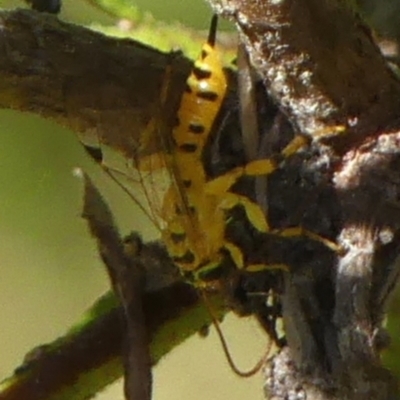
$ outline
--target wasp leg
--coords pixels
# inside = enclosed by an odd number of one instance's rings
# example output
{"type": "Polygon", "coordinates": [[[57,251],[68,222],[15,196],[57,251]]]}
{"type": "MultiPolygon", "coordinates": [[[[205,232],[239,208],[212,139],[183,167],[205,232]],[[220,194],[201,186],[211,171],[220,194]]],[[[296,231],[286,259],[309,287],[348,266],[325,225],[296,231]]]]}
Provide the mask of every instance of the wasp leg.
{"type": "Polygon", "coordinates": [[[229,171],[223,175],[216,178],[207,182],[205,186],[205,192],[220,197],[224,197],[224,193],[228,192],[231,187],[237,182],[237,180],[243,176],[249,176],[268,175],[275,171],[278,166],[276,162],[272,159],[264,159],[260,160],[256,160],[249,163],[242,167],[237,167],[229,171]]]}
{"type": "Polygon", "coordinates": [[[245,264],[242,250],[238,246],[231,242],[225,241],[222,247],[227,250],[238,269],[243,269],[249,272],[257,272],[267,270],[282,270],[287,272],[291,269],[285,264],[266,264],[262,263],[256,264],[245,264]]]}
{"type": "Polygon", "coordinates": [[[290,267],[287,265],[282,263],[276,264],[268,264],[261,263],[257,264],[252,264],[246,265],[246,266],[245,270],[249,272],[258,272],[268,270],[279,270],[287,272],[290,272],[290,267]]]}
{"type": "MultiPolygon", "coordinates": [[[[276,157],[257,160],[252,161],[243,166],[234,168],[223,175],[206,183],[206,192],[219,196],[226,192],[243,176],[265,176],[269,175],[279,167],[280,162],[294,154],[302,148],[308,145],[310,140],[308,137],[300,135],[296,135],[276,157]]],[[[345,131],[345,127],[342,125],[338,125],[317,133],[314,135],[317,137],[329,136],[333,134],[341,133],[345,131]]]]}
{"type": "Polygon", "coordinates": [[[237,267],[239,269],[243,269],[244,267],[244,258],[242,250],[236,245],[234,243],[227,241],[225,241],[222,247],[228,251],[230,255],[230,256],[237,267]]]}
{"type": "Polygon", "coordinates": [[[281,229],[272,230],[271,233],[278,236],[285,237],[297,237],[301,236],[306,237],[313,240],[321,243],[333,251],[340,254],[344,252],[343,248],[333,241],[326,238],[320,235],[306,229],[300,226],[296,226],[298,227],[293,227],[281,229]]]}
{"type": "MultiPolygon", "coordinates": [[[[334,242],[318,234],[308,230],[300,226],[271,230],[268,224],[267,219],[259,206],[248,198],[244,196],[229,192],[226,192],[223,196],[220,207],[224,209],[230,209],[238,205],[242,206],[250,223],[258,230],[261,232],[269,233],[283,237],[306,237],[321,243],[325,245],[326,247],[339,254],[343,253],[343,248],[334,242]]],[[[269,266],[261,266],[259,267],[255,266],[252,270],[269,269],[269,266]]],[[[287,269],[287,267],[285,266],[278,269],[287,269]]]]}
{"type": "Polygon", "coordinates": [[[262,263],[256,264],[245,264],[242,250],[238,246],[231,242],[225,241],[222,247],[229,252],[230,256],[238,269],[242,269],[249,272],[256,272],[268,270],[282,270],[288,272],[290,269],[288,265],[284,264],[266,264],[262,263]]]}
{"type": "Polygon", "coordinates": [[[255,203],[251,200],[245,196],[230,192],[226,192],[222,197],[221,201],[219,205],[222,209],[227,210],[234,208],[236,206],[241,205],[243,208],[249,221],[255,228],[261,232],[269,232],[270,230],[267,220],[264,213],[257,203],[255,203]]]}
{"type": "Polygon", "coordinates": [[[286,158],[294,154],[301,149],[309,144],[309,138],[301,135],[296,135],[285,147],[280,153],[283,158],[286,158]]]}
{"type": "MultiPolygon", "coordinates": [[[[306,147],[310,142],[311,138],[303,135],[296,135],[285,147],[280,154],[282,158],[287,158],[294,154],[302,148],[306,147]]],[[[328,126],[323,129],[317,131],[312,134],[313,139],[333,136],[339,133],[342,133],[346,131],[346,127],[343,125],[337,125],[335,126],[328,126]]]]}
{"type": "Polygon", "coordinates": [[[217,196],[223,196],[224,193],[228,192],[231,187],[237,182],[237,180],[244,176],[266,176],[271,174],[279,167],[279,163],[277,161],[280,157],[284,159],[290,156],[306,145],[307,139],[301,136],[296,136],[283,150],[276,159],[274,158],[269,158],[252,161],[244,166],[234,168],[223,175],[216,178],[208,182],[207,183],[205,188],[206,192],[217,196]]]}
{"type": "Polygon", "coordinates": [[[239,179],[244,176],[267,176],[274,172],[279,166],[277,159],[289,157],[307,144],[307,138],[300,136],[296,136],[282,151],[277,158],[269,158],[252,161],[241,167],[237,167],[218,177],[206,183],[206,192],[217,196],[223,196],[237,181],[239,179]]]}

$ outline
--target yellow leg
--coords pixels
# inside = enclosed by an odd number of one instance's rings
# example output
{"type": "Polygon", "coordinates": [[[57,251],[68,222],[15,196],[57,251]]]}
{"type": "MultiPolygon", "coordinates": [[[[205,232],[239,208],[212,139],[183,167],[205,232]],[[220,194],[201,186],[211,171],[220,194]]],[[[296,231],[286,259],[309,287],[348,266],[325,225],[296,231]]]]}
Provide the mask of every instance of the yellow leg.
{"type": "MultiPolygon", "coordinates": [[[[279,165],[274,159],[270,158],[255,160],[250,162],[244,166],[235,168],[229,171],[223,175],[207,182],[205,189],[207,193],[219,196],[226,192],[243,176],[267,176],[276,170],[279,165]]],[[[309,140],[306,136],[296,135],[280,153],[281,157],[286,158],[292,155],[308,144],[309,140]]],[[[345,131],[345,127],[341,125],[330,128],[316,133],[316,137],[329,136],[333,134],[340,133],[345,131]]]]}
{"type": "MultiPolygon", "coordinates": [[[[307,146],[310,142],[311,138],[301,135],[296,135],[286,146],[280,153],[283,158],[286,158],[294,154],[302,148],[307,146]]],[[[312,139],[315,139],[323,137],[329,137],[346,131],[346,127],[343,125],[338,125],[334,126],[329,126],[325,128],[315,132],[312,134],[312,139]]]]}
{"type": "Polygon", "coordinates": [[[220,265],[222,261],[222,257],[216,257],[216,259],[209,263],[210,264],[205,265],[198,269],[192,271],[193,273],[194,281],[196,282],[196,286],[199,288],[203,288],[205,289],[210,288],[209,282],[205,282],[203,278],[208,273],[216,269],[220,265]]]}
{"type": "Polygon", "coordinates": [[[253,176],[268,175],[275,171],[277,167],[276,163],[271,159],[262,159],[253,161],[242,167],[238,167],[231,170],[226,173],[225,174],[207,182],[205,188],[206,193],[222,197],[224,193],[228,191],[237,181],[237,180],[243,176],[253,176]]]}
{"type": "Polygon", "coordinates": [[[283,237],[296,237],[303,236],[321,243],[333,251],[340,254],[343,253],[344,249],[336,243],[300,226],[271,230],[268,224],[268,222],[263,212],[257,203],[252,202],[250,199],[244,196],[229,192],[226,192],[219,206],[224,209],[230,209],[238,205],[242,206],[250,223],[258,230],[261,232],[269,233],[283,237]]]}
{"type": "MultiPolygon", "coordinates": [[[[286,158],[294,154],[302,148],[308,145],[311,138],[306,137],[302,135],[296,135],[289,143],[280,153],[284,158],[286,158]]],[[[346,131],[346,127],[343,125],[338,125],[334,126],[329,126],[325,128],[313,133],[312,138],[315,139],[323,137],[327,137],[335,135],[339,133],[342,133],[346,131]]]]}
{"type": "Polygon", "coordinates": [[[253,264],[245,265],[244,262],[243,252],[239,247],[232,243],[226,241],[223,246],[229,253],[231,257],[238,269],[244,269],[249,272],[257,272],[267,270],[278,270],[289,271],[289,267],[285,264],[253,264]]]}
{"type": "Polygon", "coordinates": [[[343,253],[343,249],[336,243],[317,234],[311,231],[305,229],[299,226],[295,227],[280,229],[272,230],[271,233],[282,237],[292,237],[303,236],[311,239],[321,243],[333,251],[339,253],[343,253]]]}
{"type": "Polygon", "coordinates": [[[345,133],[346,131],[346,126],[344,125],[333,125],[331,126],[327,126],[322,129],[320,129],[313,133],[312,136],[315,139],[323,137],[330,137],[335,136],[339,133],[345,133]]]}
{"type": "Polygon", "coordinates": [[[264,213],[260,207],[257,203],[255,203],[245,196],[240,195],[230,192],[226,192],[223,196],[219,206],[220,207],[225,210],[229,210],[238,205],[242,206],[250,223],[258,230],[261,232],[269,232],[270,229],[264,213]]]}
{"type": "Polygon", "coordinates": [[[294,154],[299,150],[307,145],[309,142],[308,138],[305,137],[300,135],[297,135],[290,141],[282,151],[281,154],[284,158],[286,158],[294,154]]]}
{"type": "Polygon", "coordinates": [[[268,270],[279,270],[283,271],[288,272],[290,271],[290,267],[288,265],[284,264],[263,264],[259,263],[261,264],[254,264],[246,265],[245,270],[249,272],[256,272],[268,270]]]}
{"type": "Polygon", "coordinates": [[[244,259],[242,250],[237,246],[234,244],[230,242],[227,241],[223,243],[223,248],[227,250],[229,253],[233,261],[238,269],[243,269],[244,267],[244,259]]]}
{"type": "MultiPolygon", "coordinates": [[[[231,209],[238,205],[242,206],[250,223],[261,232],[269,233],[284,237],[304,236],[321,243],[333,251],[341,254],[344,250],[334,242],[317,234],[300,227],[292,227],[279,230],[270,230],[266,216],[258,204],[253,202],[248,197],[229,192],[229,190],[241,176],[255,176],[268,175],[277,169],[279,164],[273,159],[262,159],[250,162],[244,166],[235,168],[223,175],[206,183],[205,188],[206,193],[221,199],[218,206],[223,209],[231,209]]],[[[298,135],[284,148],[280,154],[283,158],[287,158],[303,147],[307,145],[308,141],[306,137],[298,135]]],[[[285,264],[272,265],[270,266],[261,264],[247,267],[252,270],[273,269],[278,269],[289,270],[285,264]]],[[[239,268],[243,263],[243,256],[240,249],[233,249],[231,252],[227,245],[228,252],[230,251],[232,258],[239,268]]],[[[329,133],[323,132],[317,136],[325,136],[333,133],[340,133],[346,129],[342,126],[338,126],[329,129],[329,133]]]]}

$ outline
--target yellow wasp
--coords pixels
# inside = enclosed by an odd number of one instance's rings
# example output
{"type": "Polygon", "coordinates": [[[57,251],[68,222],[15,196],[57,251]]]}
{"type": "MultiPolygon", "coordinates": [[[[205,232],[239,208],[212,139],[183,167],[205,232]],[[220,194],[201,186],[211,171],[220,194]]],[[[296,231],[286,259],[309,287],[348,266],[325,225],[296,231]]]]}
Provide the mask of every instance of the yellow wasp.
{"type": "MultiPolygon", "coordinates": [[[[296,227],[279,230],[271,230],[264,213],[258,205],[247,197],[231,191],[233,185],[243,176],[267,176],[279,167],[279,163],[305,145],[307,141],[301,136],[296,136],[276,157],[252,161],[245,165],[237,167],[212,180],[207,177],[202,160],[204,148],[209,139],[227,89],[227,81],[215,42],[217,26],[217,17],[213,16],[208,39],[203,46],[199,57],[195,62],[182,97],[176,120],[176,125],[169,136],[159,134],[160,152],[141,159],[130,160],[126,163],[137,171],[151,210],[146,212],[160,231],[169,254],[184,276],[198,286],[205,284],[203,277],[219,267],[228,252],[236,267],[252,271],[267,268],[287,269],[286,265],[245,265],[244,257],[240,248],[225,238],[226,227],[229,220],[229,211],[238,206],[243,207],[249,222],[259,231],[284,236],[305,236],[323,243],[333,250],[338,250],[336,244],[300,227],[296,227]],[[154,178],[157,169],[168,173],[169,179],[154,178]],[[161,187],[165,181],[169,182],[163,193],[161,187]]],[[[118,169],[106,164],[101,143],[97,149],[84,143],[87,150],[115,180],[120,180],[118,169]]],[[[153,128],[143,134],[143,143],[149,140],[146,135],[154,135],[153,128]]],[[[125,188],[137,203],[137,195],[125,188]]],[[[140,208],[144,208],[139,201],[140,208]]]]}
{"type": "MultiPolygon", "coordinates": [[[[162,231],[163,240],[172,258],[184,274],[190,273],[197,284],[201,284],[201,275],[218,267],[227,251],[238,268],[258,269],[266,266],[245,266],[242,251],[234,244],[224,239],[229,210],[237,206],[243,207],[251,224],[261,232],[270,232],[264,213],[259,206],[247,197],[230,191],[233,185],[243,176],[270,175],[279,165],[272,159],[266,159],[253,161],[244,166],[236,168],[213,180],[207,178],[202,162],[202,154],[226,92],[227,82],[215,43],[217,18],[213,17],[208,40],[203,47],[200,56],[195,62],[193,70],[187,81],[187,86],[182,98],[178,114],[177,125],[172,131],[170,164],[175,176],[175,184],[171,185],[164,199],[161,215],[168,227],[162,231]]],[[[312,233],[297,227],[283,230],[275,233],[285,236],[305,235],[322,242],[336,250],[336,245],[312,233]]],[[[282,151],[282,158],[289,156],[305,144],[303,138],[298,136],[282,151]]],[[[282,264],[271,268],[285,268],[282,264]]]]}
{"type": "MultiPolygon", "coordinates": [[[[176,124],[169,135],[161,135],[159,130],[150,124],[150,129],[143,134],[143,143],[151,139],[147,135],[159,134],[158,139],[162,151],[147,157],[126,162],[137,172],[150,206],[149,216],[159,229],[168,252],[184,277],[198,287],[205,288],[210,284],[209,275],[213,276],[229,255],[236,268],[254,271],[265,269],[289,269],[284,265],[246,265],[242,250],[235,244],[227,240],[225,235],[231,209],[242,206],[248,220],[258,231],[286,237],[291,236],[305,236],[323,243],[334,251],[338,251],[338,246],[315,233],[296,227],[273,231],[269,226],[265,214],[257,203],[245,196],[232,191],[233,185],[244,176],[256,177],[269,175],[279,167],[281,162],[307,144],[302,136],[296,136],[276,157],[251,161],[245,165],[237,167],[213,179],[208,178],[203,163],[203,152],[213,130],[213,125],[219,112],[227,90],[227,81],[215,42],[217,26],[217,17],[213,16],[208,39],[203,46],[199,57],[195,62],[187,82],[176,118],[176,124]],[[164,192],[159,186],[166,180],[154,178],[157,169],[168,173],[169,180],[164,192]]],[[[89,152],[114,179],[119,179],[118,170],[105,164],[102,147],[96,148],[83,143],[89,152]]],[[[124,187],[136,201],[138,196],[124,187]]]]}

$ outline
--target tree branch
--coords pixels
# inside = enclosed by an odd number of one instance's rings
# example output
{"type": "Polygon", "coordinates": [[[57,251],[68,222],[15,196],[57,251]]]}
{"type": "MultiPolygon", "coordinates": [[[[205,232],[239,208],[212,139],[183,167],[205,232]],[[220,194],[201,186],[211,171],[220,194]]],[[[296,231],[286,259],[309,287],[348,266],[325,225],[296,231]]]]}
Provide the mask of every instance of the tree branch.
{"type": "Polygon", "coordinates": [[[271,1],[257,2],[253,0],[238,1],[232,0],[222,2],[210,0],[218,12],[229,17],[234,21],[246,46],[253,64],[262,78],[269,92],[277,102],[282,110],[301,132],[312,136],[337,124],[346,126],[345,142],[361,139],[370,133],[381,131],[381,127],[389,121],[397,121],[399,114],[399,82],[391,71],[372,38],[370,31],[363,23],[355,12],[343,2],[334,0],[271,1]]]}
{"type": "Polygon", "coordinates": [[[399,277],[399,206],[400,184],[396,167],[400,159],[400,83],[385,62],[373,40],[369,30],[345,2],[330,0],[290,0],[282,1],[230,0],[226,1],[210,0],[215,9],[235,22],[253,65],[278,106],[300,132],[312,140],[311,149],[287,161],[275,178],[271,176],[268,197],[270,218],[284,212],[285,216],[277,219],[273,226],[300,224],[327,237],[337,238],[344,251],[330,258],[317,251],[306,263],[297,260],[306,255],[304,247],[297,257],[294,267],[285,279],[285,287],[282,300],[288,347],[275,357],[267,370],[267,387],[272,397],[283,398],[294,392],[309,399],[391,399],[399,396],[396,380],[381,366],[380,353],[383,342],[382,320],[387,299],[399,277]],[[337,125],[345,126],[345,132],[337,134],[337,125]],[[330,132],[332,137],[329,141],[321,132],[330,132]]]}
{"type": "Polygon", "coordinates": [[[176,97],[170,100],[171,107],[177,107],[181,91],[190,68],[190,62],[176,53],[166,54],[131,40],[113,39],[78,26],[64,23],[52,16],[25,10],[0,13],[2,32],[0,39],[0,107],[26,112],[31,112],[50,119],[76,132],[84,140],[92,137],[94,132],[106,141],[112,136],[116,149],[125,150],[138,142],[140,134],[155,115],[159,115],[161,108],[160,91],[166,77],[166,70],[173,64],[168,84],[175,88],[176,97]]]}

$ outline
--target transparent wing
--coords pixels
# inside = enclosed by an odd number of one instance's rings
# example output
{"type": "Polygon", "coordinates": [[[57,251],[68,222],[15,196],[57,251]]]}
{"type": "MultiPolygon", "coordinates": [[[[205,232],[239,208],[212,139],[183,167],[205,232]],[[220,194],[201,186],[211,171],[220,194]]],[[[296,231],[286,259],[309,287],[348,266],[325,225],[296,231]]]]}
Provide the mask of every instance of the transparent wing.
{"type": "MultiPolygon", "coordinates": [[[[105,130],[88,132],[79,134],[79,139],[88,153],[103,169],[128,195],[144,213],[161,233],[167,226],[162,210],[167,192],[170,193],[170,200],[174,199],[174,204],[182,210],[187,209],[184,191],[179,181],[179,176],[171,154],[172,150],[171,123],[167,123],[171,116],[171,110],[169,98],[169,93],[177,89],[170,84],[169,71],[168,67],[160,92],[160,97],[154,107],[151,118],[147,121],[140,123],[143,128],[141,132],[123,132],[111,135],[105,130]]],[[[137,115],[138,120],[144,117],[137,115]]]]}
{"type": "Polygon", "coordinates": [[[102,167],[106,172],[128,195],[133,200],[159,231],[165,230],[166,224],[162,217],[161,212],[167,190],[171,185],[172,177],[163,160],[163,152],[157,153],[160,160],[157,164],[162,162],[164,166],[156,165],[154,161],[146,161],[147,165],[145,170],[137,160],[126,158],[122,153],[117,153],[113,150],[107,149],[102,162],[102,167]]]}

